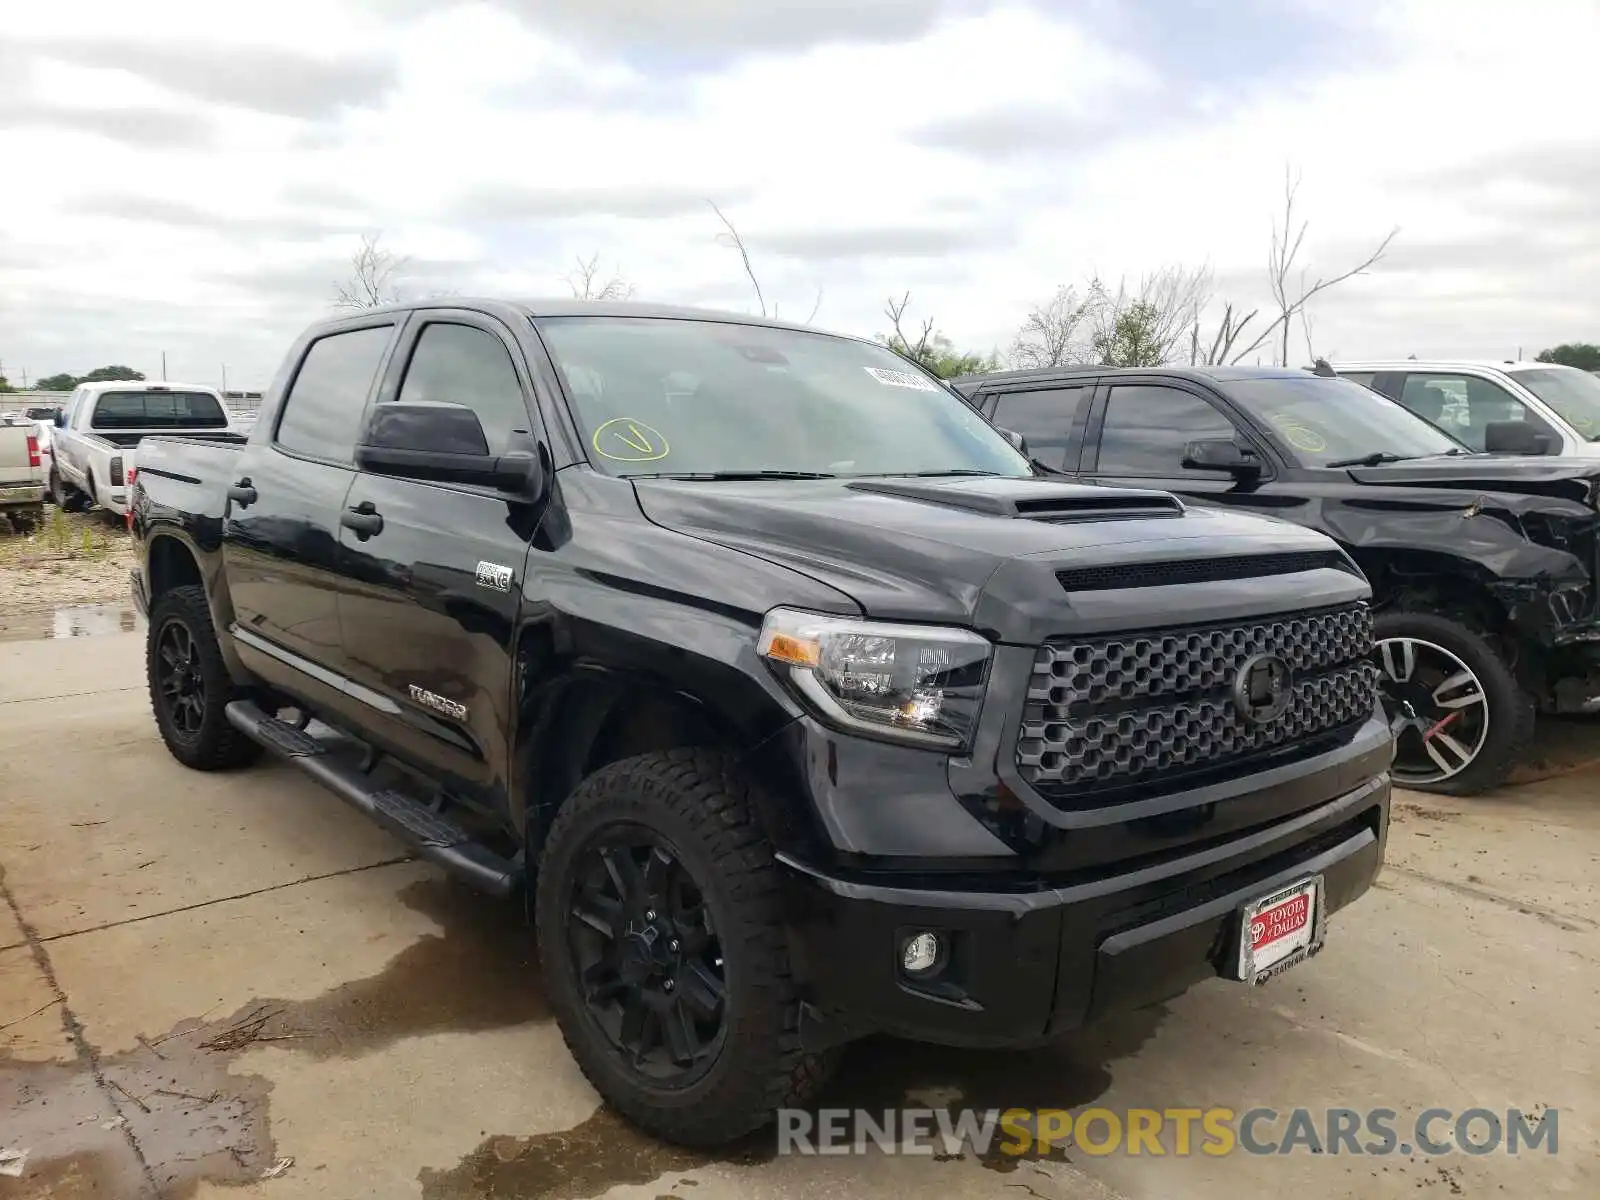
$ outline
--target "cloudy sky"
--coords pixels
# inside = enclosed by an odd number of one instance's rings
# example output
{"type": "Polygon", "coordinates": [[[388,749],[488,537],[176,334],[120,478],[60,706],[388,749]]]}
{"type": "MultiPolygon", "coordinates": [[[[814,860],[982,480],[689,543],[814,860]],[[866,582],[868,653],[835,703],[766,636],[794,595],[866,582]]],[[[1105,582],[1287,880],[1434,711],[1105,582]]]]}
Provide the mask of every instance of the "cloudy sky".
{"type": "Polygon", "coordinates": [[[1389,257],[1312,309],[1314,347],[1321,354],[1507,356],[1565,340],[1600,340],[1600,106],[1595,65],[1600,19],[1597,0],[651,0],[275,0],[269,4],[59,1],[8,5],[0,47],[0,363],[13,381],[116,362],[190,381],[262,386],[297,329],[324,314],[363,232],[409,258],[408,293],[566,295],[574,259],[596,255],[647,299],[753,311],[755,299],[707,201],[715,200],[746,238],[769,306],[818,325],[867,335],[885,329],[884,298],[910,291],[913,317],[933,317],[963,348],[1005,348],[1029,305],[1092,273],[1131,279],[1169,263],[1211,266],[1220,299],[1265,303],[1265,257],[1287,163],[1299,170],[1310,274],[1340,270],[1399,225],[1389,257]]]}

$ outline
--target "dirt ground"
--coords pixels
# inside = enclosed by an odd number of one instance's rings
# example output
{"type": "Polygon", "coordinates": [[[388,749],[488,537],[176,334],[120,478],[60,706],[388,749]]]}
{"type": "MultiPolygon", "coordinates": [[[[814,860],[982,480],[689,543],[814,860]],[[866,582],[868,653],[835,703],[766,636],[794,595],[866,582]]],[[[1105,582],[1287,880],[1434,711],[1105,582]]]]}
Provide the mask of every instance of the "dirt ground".
{"type": "Polygon", "coordinates": [[[67,514],[47,504],[44,525],[29,535],[18,535],[7,522],[0,521],[0,639],[10,627],[39,624],[40,614],[66,607],[125,601],[128,597],[128,572],[134,564],[131,539],[124,524],[100,509],[88,514],[67,514]]]}
{"type": "Polygon", "coordinates": [[[371,1197],[686,1200],[901,1196],[1225,1200],[1268,1195],[1319,1197],[1600,1195],[1600,1041],[1593,1005],[1600,983],[1600,771],[1578,770],[1472,802],[1398,796],[1387,866],[1374,891],[1334,918],[1326,951],[1260,990],[1213,981],[1166,1005],[1115,1019],[1035,1054],[969,1053],[878,1041],[857,1046],[823,1102],[829,1106],[1156,1107],[1392,1108],[1405,1124],[1429,1107],[1511,1109],[1559,1117],[1557,1153],[1190,1156],[1079,1152],[1026,1163],[914,1156],[776,1157],[771,1139],[715,1155],[691,1154],[640,1138],[602,1108],[565,1051],[545,1004],[528,937],[506,905],[465,892],[287,767],[269,763],[231,776],[190,774],[170,760],[151,726],[138,632],[0,643],[0,1151],[27,1151],[19,1178],[0,1175],[0,1200],[99,1197],[371,1197]]]}

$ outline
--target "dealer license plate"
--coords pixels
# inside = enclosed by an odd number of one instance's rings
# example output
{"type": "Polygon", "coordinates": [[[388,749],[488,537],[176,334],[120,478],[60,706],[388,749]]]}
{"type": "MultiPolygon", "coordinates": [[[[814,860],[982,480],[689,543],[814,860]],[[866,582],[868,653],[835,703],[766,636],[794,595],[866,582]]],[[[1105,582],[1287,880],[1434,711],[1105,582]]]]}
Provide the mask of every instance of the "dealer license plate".
{"type": "Polygon", "coordinates": [[[1320,950],[1323,934],[1322,879],[1318,876],[1299,881],[1243,906],[1240,924],[1239,979],[1251,983],[1262,983],[1320,950]]]}

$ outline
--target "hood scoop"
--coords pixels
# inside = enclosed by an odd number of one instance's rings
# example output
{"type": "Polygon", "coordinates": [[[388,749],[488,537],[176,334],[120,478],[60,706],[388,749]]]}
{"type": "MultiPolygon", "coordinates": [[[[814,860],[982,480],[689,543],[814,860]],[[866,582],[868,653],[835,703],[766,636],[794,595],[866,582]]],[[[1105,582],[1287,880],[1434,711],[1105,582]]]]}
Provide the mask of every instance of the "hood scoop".
{"type": "Polygon", "coordinates": [[[1056,523],[1183,516],[1185,508],[1174,494],[1159,491],[1059,483],[1039,480],[984,477],[964,477],[940,480],[892,479],[859,479],[847,484],[851,490],[895,497],[988,516],[1056,523]]]}

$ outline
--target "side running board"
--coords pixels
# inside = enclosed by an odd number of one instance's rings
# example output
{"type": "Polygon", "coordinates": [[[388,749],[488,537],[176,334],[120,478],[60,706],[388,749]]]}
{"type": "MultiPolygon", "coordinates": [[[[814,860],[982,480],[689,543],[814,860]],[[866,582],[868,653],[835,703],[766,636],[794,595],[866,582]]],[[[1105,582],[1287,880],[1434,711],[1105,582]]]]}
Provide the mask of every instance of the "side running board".
{"type": "Polygon", "coordinates": [[[467,831],[408,795],[394,789],[379,787],[371,778],[327,753],[327,747],[305,732],[275,718],[250,701],[240,700],[227,704],[226,717],[232,725],[321,784],[393,834],[413,845],[420,857],[440,865],[486,893],[502,897],[511,894],[522,881],[522,868],[473,839],[467,831]]]}

